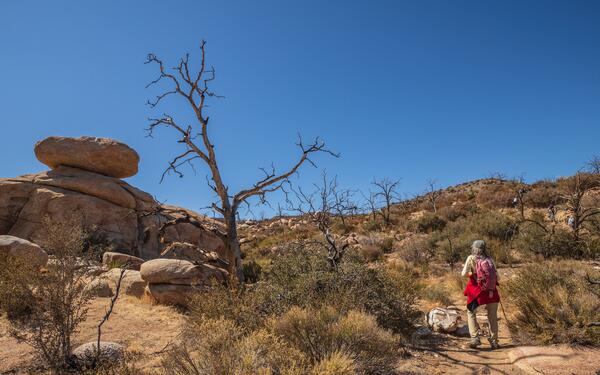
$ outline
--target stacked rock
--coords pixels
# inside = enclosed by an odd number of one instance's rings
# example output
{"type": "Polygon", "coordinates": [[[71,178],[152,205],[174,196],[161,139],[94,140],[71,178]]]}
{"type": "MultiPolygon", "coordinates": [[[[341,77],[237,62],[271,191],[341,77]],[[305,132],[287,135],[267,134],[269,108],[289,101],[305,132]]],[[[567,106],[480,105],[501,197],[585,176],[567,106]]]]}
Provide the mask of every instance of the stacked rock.
{"type": "Polygon", "coordinates": [[[148,293],[160,303],[166,304],[186,306],[194,293],[202,290],[213,283],[224,283],[228,276],[228,272],[221,268],[206,263],[200,264],[195,264],[187,260],[175,259],[155,259],[143,263],[140,270],[141,278],[148,283],[146,288],[148,293]]]}
{"type": "Polygon", "coordinates": [[[46,266],[49,257],[47,253],[39,246],[31,242],[24,239],[8,235],[0,235],[0,255],[12,258],[17,261],[38,269],[46,266]]]}
{"type": "Polygon", "coordinates": [[[132,255],[146,260],[158,258],[168,245],[175,242],[189,243],[218,254],[221,258],[231,260],[231,255],[216,232],[223,231],[223,225],[217,221],[183,208],[161,204],[150,195],[125,182],[122,178],[133,176],[138,172],[139,155],[134,150],[125,144],[112,139],[91,137],[70,138],[53,136],[38,142],[34,150],[37,158],[52,170],[10,178],[0,178],[0,235],[10,235],[36,243],[43,233],[40,218],[46,217],[51,221],[59,222],[73,214],[80,218],[84,227],[93,231],[92,235],[101,241],[102,247],[111,247],[118,252],[132,255]]]}

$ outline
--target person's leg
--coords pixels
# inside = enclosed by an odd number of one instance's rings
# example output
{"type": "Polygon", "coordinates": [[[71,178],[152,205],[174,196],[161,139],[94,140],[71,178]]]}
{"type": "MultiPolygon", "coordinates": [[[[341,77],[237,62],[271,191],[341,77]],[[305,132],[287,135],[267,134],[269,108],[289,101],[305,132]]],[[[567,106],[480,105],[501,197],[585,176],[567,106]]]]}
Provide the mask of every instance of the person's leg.
{"type": "Polygon", "coordinates": [[[497,317],[498,303],[491,303],[486,305],[487,316],[489,323],[489,337],[488,339],[492,348],[496,348],[498,345],[498,321],[497,317]]]}
{"type": "Polygon", "coordinates": [[[480,334],[480,328],[476,319],[476,311],[477,309],[473,310],[475,311],[471,311],[467,310],[467,319],[470,337],[471,337],[471,342],[470,346],[473,347],[480,345],[479,332],[480,334]]]}

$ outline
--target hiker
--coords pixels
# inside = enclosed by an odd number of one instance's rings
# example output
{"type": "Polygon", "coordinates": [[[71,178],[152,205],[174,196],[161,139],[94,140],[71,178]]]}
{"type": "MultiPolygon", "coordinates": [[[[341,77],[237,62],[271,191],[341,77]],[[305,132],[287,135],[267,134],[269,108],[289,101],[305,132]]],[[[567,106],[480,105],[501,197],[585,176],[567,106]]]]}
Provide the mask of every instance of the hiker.
{"type": "Polygon", "coordinates": [[[499,348],[498,339],[498,324],[497,313],[500,297],[497,288],[497,282],[498,278],[495,265],[487,250],[485,242],[481,240],[473,241],[472,248],[472,253],[467,259],[462,271],[462,277],[470,277],[463,294],[467,297],[467,306],[468,326],[471,339],[469,346],[471,348],[476,348],[481,345],[480,337],[480,328],[476,318],[476,311],[479,306],[485,305],[490,330],[488,340],[492,350],[499,348]]]}

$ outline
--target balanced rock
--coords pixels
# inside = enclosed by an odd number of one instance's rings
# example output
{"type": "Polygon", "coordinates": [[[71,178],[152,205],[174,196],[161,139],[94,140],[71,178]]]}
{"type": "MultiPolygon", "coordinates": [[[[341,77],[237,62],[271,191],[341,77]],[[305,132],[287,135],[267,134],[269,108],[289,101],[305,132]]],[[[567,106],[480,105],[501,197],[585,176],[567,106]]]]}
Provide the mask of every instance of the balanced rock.
{"type": "Polygon", "coordinates": [[[453,309],[443,308],[433,308],[427,315],[427,324],[432,330],[436,332],[447,333],[451,333],[455,332],[458,328],[461,318],[460,314],[457,310],[453,309]]]}
{"type": "Polygon", "coordinates": [[[141,277],[150,284],[166,284],[189,285],[206,285],[213,281],[222,282],[226,280],[227,276],[227,271],[207,264],[202,264],[196,265],[186,260],[168,259],[155,259],[143,263],[140,269],[141,277]]]}
{"type": "Polygon", "coordinates": [[[139,270],[141,265],[145,261],[142,259],[131,255],[115,252],[105,252],[102,257],[102,263],[105,267],[109,268],[116,267],[125,267],[132,270],[139,270]]]}
{"type": "Polygon", "coordinates": [[[112,177],[123,178],[135,175],[138,171],[139,155],[127,145],[112,139],[105,138],[87,137],[73,138],[52,136],[37,143],[34,150],[38,160],[52,168],[60,166],[70,166],[112,177]]]}
{"type": "Polygon", "coordinates": [[[123,346],[117,343],[105,341],[101,341],[99,347],[99,356],[97,357],[98,352],[97,348],[98,348],[97,342],[89,342],[82,345],[73,350],[72,354],[74,359],[80,366],[85,367],[93,365],[97,359],[101,363],[113,363],[122,359],[124,354],[124,350],[123,346]]]}
{"type": "Polygon", "coordinates": [[[48,254],[39,246],[31,242],[24,239],[9,235],[0,235],[0,254],[13,257],[24,263],[32,266],[38,268],[45,266],[48,261],[48,254]]]}

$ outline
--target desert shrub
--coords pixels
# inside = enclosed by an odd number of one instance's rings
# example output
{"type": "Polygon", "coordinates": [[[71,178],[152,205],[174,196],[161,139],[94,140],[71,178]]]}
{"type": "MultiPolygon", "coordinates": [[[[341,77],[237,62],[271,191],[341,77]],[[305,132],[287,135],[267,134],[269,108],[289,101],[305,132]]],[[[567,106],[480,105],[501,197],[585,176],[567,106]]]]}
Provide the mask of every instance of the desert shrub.
{"type": "Polygon", "coordinates": [[[362,245],[360,248],[360,252],[362,256],[366,262],[370,262],[378,260],[382,257],[384,252],[383,252],[382,248],[376,245],[372,244],[365,244],[367,245],[362,245]]]}
{"type": "Polygon", "coordinates": [[[361,255],[351,252],[347,253],[336,271],[332,271],[321,246],[304,244],[291,244],[283,254],[275,259],[269,272],[262,281],[251,286],[240,286],[232,283],[228,286],[218,286],[198,296],[191,306],[191,320],[226,317],[232,320],[244,330],[253,330],[262,326],[268,317],[281,315],[294,306],[318,308],[325,305],[329,305],[344,313],[354,309],[362,309],[375,316],[382,326],[402,333],[410,332],[417,314],[413,306],[416,299],[415,282],[412,275],[396,270],[390,270],[381,265],[366,268],[361,255]]]}
{"type": "Polygon", "coordinates": [[[257,282],[260,278],[262,272],[262,268],[260,264],[255,261],[247,261],[243,263],[242,270],[244,275],[244,279],[246,282],[253,283],[257,282]]]}
{"type": "Polygon", "coordinates": [[[422,290],[422,296],[423,298],[432,302],[438,303],[444,306],[448,306],[452,304],[452,301],[449,293],[445,286],[441,284],[433,284],[426,287],[422,290]]]}
{"type": "Polygon", "coordinates": [[[31,278],[38,270],[32,268],[30,264],[16,258],[5,255],[0,255],[0,311],[6,314],[8,319],[13,321],[20,320],[25,320],[32,311],[34,297],[32,288],[29,285],[31,278]]]}
{"type": "Polygon", "coordinates": [[[397,249],[397,253],[402,260],[416,265],[423,266],[427,264],[433,257],[435,255],[434,250],[434,244],[432,244],[427,240],[423,238],[412,238],[403,242],[397,249]]]}
{"type": "Polygon", "coordinates": [[[527,193],[526,198],[526,203],[530,206],[537,208],[546,208],[552,205],[560,204],[563,200],[560,192],[557,187],[553,183],[549,182],[540,182],[533,185],[531,190],[527,193]]]}
{"type": "Polygon", "coordinates": [[[478,212],[477,206],[473,204],[465,203],[467,204],[459,204],[452,206],[444,207],[438,211],[442,218],[449,222],[455,221],[461,218],[465,218],[470,216],[478,212]]]}
{"type": "Polygon", "coordinates": [[[367,232],[375,232],[380,230],[381,229],[381,225],[378,221],[373,219],[371,219],[364,221],[362,224],[363,229],[367,232]]]}
{"type": "Polygon", "coordinates": [[[345,375],[357,373],[357,366],[355,360],[348,354],[339,351],[332,353],[327,357],[323,359],[314,366],[311,372],[311,375],[345,375]]]}
{"type": "Polygon", "coordinates": [[[392,237],[386,237],[377,243],[378,246],[381,250],[382,252],[387,254],[392,252],[394,247],[394,238],[392,237]]]}
{"type": "Polygon", "coordinates": [[[420,233],[429,233],[442,230],[447,224],[445,220],[436,214],[430,213],[426,213],[416,221],[416,230],[420,233]]]}
{"type": "Polygon", "coordinates": [[[509,325],[513,334],[525,342],[530,342],[542,344],[555,343],[568,343],[600,346],[600,327],[592,325],[599,322],[600,300],[598,293],[593,293],[590,286],[584,278],[585,273],[590,271],[582,263],[568,262],[546,262],[542,264],[532,264],[520,269],[515,278],[510,280],[507,284],[508,298],[516,313],[514,318],[509,325]]]}
{"type": "MultiPolygon", "coordinates": [[[[82,257],[85,246],[86,235],[79,221],[73,218],[60,222],[53,222],[44,217],[38,243],[54,256],[53,262],[47,265],[45,272],[22,268],[14,271],[16,275],[22,275],[21,284],[22,288],[15,289],[2,292],[10,294],[14,292],[18,298],[24,293],[29,296],[26,316],[11,320],[11,334],[30,345],[45,364],[58,373],[70,366],[71,348],[71,338],[87,314],[87,305],[92,297],[85,287],[86,274],[82,265],[82,257]]],[[[1,282],[2,286],[7,286],[6,282],[1,282]]]]}
{"type": "Polygon", "coordinates": [[[515,222],[505,215],[491,211],[475,214],[468,221],[468,230],[473,233],[478,235],[480,237],[488,239],[496,239],[502,241],[509,241],[517,232],[517,227],[515,222]]]}
{"type": "Polygon", "coordinates": [[[538,225],[526,222],[521,228],[519,235],[514,243],[518,248],[527,253],[540,256],[546,259],[555,257],[566,258],[581,258],[586,254],[585,241],[576,241],[570,231],[561,228],[549,229],[545,230],[538,225]]]}
{"type": "Polygon", "coordinates": [[[176,345],[163,356],[162,365],[166,374],[183,375],[274,374],[303,374],[305,358],[302,352],[292,347],[279,337],[264,330],[259,330],[244,334],[236,324],[226,319],[203,319],[190,326],[182,338],[182,342],[176,345]]]}
{"type": "Polygon", "coordinates": [[[322,360],[326,360],[336,353],[345,352],[354,358],[359,374],[381,374],[392,373],[399,343],[397,337],[390,332],[379,327],[375,317],[365,313],[356,311],[350,311],[345,314],[340,314],[336,309],[324,306],[319,309],[293,307],[285,314],[271,323],[273,331],[294,347],[302,351],[313,364],[319,364],[322,360]]]}

